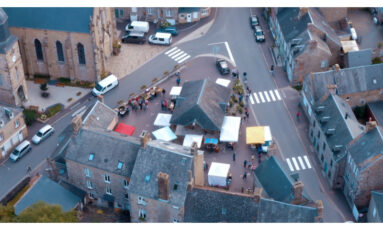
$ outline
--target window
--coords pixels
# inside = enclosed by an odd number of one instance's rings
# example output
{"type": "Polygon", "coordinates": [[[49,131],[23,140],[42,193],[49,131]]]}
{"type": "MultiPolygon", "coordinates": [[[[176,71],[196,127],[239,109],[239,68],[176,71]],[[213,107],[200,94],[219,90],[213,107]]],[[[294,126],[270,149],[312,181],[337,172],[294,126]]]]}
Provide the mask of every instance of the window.
{"type": "Polygon", "coordinates": [[[326,60],[322,60],[321,63],[321,68],[326,68],[327,66],[327,61],[326,60]]]}
{"type": "Polygon", "coordinates": [[[332,179],[331,178],[331,171],[329,170],[328,174],[328,178],[332,179]]]}
{"type": "Polygon", "coordinates": [[[319,151],[319,142],[317,146],[316,147],[318,153],[319,151]]]}
{"type": "Polygon", "coordinates": [[[94,193],[89,193],[89,198],[91,199],[95,199],[95,197],[94,193]]]}
{"type": "Polygon", "coordinates": [[[326,143],[324,142],[323,142],[323,149],[324,151],[326,147],[326,143]]]}
{"type": "Polygon", "coordinates": [[[330,167],[332,167],[333,163],[332,158],[330,162],[330,167]]]}
{"type": "Polygon", "coordinates": [[[42,61],[43,61],[43,54],[41,42],[37,39],[36,38],[34,42],[35,46],[35,49],[37,60],[42,61]]]}
{"type": "Polygon", "coordinates": [[[122,169],[123,165],[123,163],[119,161],[118,164],[117,168],[120,170],[122,169]]]}
{"type": "Polygon", "coordinates": [[[318,140],[320,137],[320,132],[319,129],[317,134],[318,140]]]}
{"type": "Polygon", "coordinates": [[[95,154],[94,153],[90,153],[89,158],[88,160],[91,161],[94,159],[95,154]]]}
{"type": "Polygon", "coordinates": [[[313,124],[314,129],[315,128],[316,122],[314,119],[313,124]]]}
{"type": "Polygon", "coordinates": [[[324,157],[322,153],[321,158],[322,163],[324,161],[324,157]]]}
{"type": "Polygon", "coordinates": [[[129,198],[129,196],[127,192],[124,196],[127,201],[129,198]]]}
{"type": "Polygon", "coordinates": [[[226,208],[222,208],[222,215],[226,215],[227,211],[226,208]]]}
{"type": "Polygon", "coordinates": [[[374,208],[373,211],[373,218],[377,217],[376,216],[376,208],[374,208]]]}
{"type": "Polygon", "coordinates": [[[64,62],[64,55],[62,43],[60,41],[56,41],[56,42],[57,55],[58,61],[63,62],[64,62]]]}
{"type": "Polygon", "coordinates": [[[172,10],[168,9],[166,10],[165,11],[165,16],[168,17],[172,17],[173,15],[173,14],[172,10]]]}
{"type": "Polygon", "coordinates": [[[146,218],[146,211],[141,209],[139,211],[139,218],[143,220],[147,219],[146,218]]]}
{"type": "Polygon", "coordinates": [[[152,15],[153,13],[153,8],[147,8],[147,14],[152,15]]]}
{"type": "Polygon", "coordinates": [[[18,128],[19,126],[19,120],[16,120],[15,123],[15,128],[18,128]]]}
{"type": "Polygon", "coordinates": [[[92,173],[90,169],[89,168],[85,168],[85,173],[86,177],[92,178],[90,177],[92,177],[92,173]]]}
{"type": "Polygon", "coordinates": [[[201,15],[203,15],[203,16],[208,14],[209,10],[208,9],[204,9],[201,11],[201,15]]]}
{"type": "Polygon", "coordinates": [[[84,45],[80,43],[78,43],[77,46],[78,54],[79,64],[81,64],[85,65],[86,63],[85,56],[85,52],[84,45]]]}
{"type": "Polygon", "coordinates": [[[111,182],[110,177],[110,175],[106,174],[104,176],[104,180],[106,183],[110,183],[111,182]]]}
{"type": "Polygon", "coordinates": [[[106,194],[112,195],[112,192],[110,187],[108,185],[106,188],[106,194]]]}
{"type": "Polygon", "coordinates": [[[145,205],[146,205],[146,203],[143,197],[139,196],[138,197],[138,204],[145,205]]]}
{"type": "Polygon", "coordinates": [[[313,130],[311,130],[310,136],[313,137],[313,130]]]}
{"type": "Polygon", "coordinates": [[[129,181],[125,179],[124,178],[123,183],[124,188],[126,188],[127,190],[129,183],[129,181]]]}
{"type": "Polygon", "coordinates": [[[176,182],[173,186],[173,190],[177,190],[178,188],[178,184],[176,182]]]}
{"type": "Polygon", "coordinates": [[[89,189],[93,189],[93,185],[91,181],[87,180],[87,186],[89,189]]]}

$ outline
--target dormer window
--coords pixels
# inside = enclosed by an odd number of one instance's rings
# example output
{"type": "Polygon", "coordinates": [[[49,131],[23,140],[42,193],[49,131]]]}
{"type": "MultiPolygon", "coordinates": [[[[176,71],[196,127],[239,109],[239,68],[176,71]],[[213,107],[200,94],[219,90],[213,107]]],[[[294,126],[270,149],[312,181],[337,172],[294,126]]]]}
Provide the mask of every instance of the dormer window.
{"type": "Polygon", "coordinates": [[[119,161],[117,167],[120,171],[123,167],[123,162],[119,161]]]}
{"type": "Polygon", "coordinates": [[[89,158],[88,160],[91,161],[94,159],[95,154],[94,153],[90,153],[89,158]]]}

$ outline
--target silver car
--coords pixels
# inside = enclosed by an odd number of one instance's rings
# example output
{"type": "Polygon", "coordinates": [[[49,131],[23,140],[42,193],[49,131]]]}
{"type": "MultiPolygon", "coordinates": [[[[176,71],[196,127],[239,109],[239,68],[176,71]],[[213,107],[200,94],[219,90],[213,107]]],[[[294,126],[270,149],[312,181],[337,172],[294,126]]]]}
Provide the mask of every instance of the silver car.
{"type": "Polygon", "coordinates": [[[34,144],[38,144],[40,143],[48,137],[52,135],[54,132],[54,128],[50,125],[45,125],[44,127],[39,130],[36,134],[36,135],[33,136],[32,141],[34,144]]]}

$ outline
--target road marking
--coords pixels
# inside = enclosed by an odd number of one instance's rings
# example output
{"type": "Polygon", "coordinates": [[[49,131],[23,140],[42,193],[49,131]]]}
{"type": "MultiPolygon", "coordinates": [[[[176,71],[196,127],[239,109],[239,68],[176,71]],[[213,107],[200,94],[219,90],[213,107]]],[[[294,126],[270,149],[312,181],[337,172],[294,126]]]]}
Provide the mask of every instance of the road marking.
{"type": "Polygon", "coordinates": [[[311,169],[311,164],[310,163],[307,156],[305,154],[304,159],[309,169],[310,167],[311,169]]]}
{"type": "Polygon", "coordinates": [[[175,50],[176,49],[178,48],[176,47],[175,47],[171,49],[164,53],[166,54],[166,55],[171,52],[175,50]]]}
{"type": "Polygon", "coordinates": [[[177,61],[181,59],[187,55],[189,54],[185,53],[175,59],[173,60],[177,61]]]}
{"type": "Polygon", "coordinates": [[[227,41],[226,40],[225,45],[227,50],[231,61],[235,64],[233,65],[236,66],[236,64],[231,51],[229,45],[227,41]]]}
{"type": "Polygon", "coordinates": [[[180,52],[174,56],[170,58],[174,59],[179,56],[185,53],[186,52],[182,51],[180,52]]]}
{"type": "Polygon", "coordinates": [[[270,95],[273,101],[277,101],[276,100],[275,98],[272,90],[269,90],[270,95]]]}
{"type": "Polygon", "coordinates": [[[256,93],[253,93],[255,99],[258,105],[260,102],[256,93]]]}
{"type": "Polygon", "coordinates": [[[253,101],[252,95],[249,95],[250,100],[251,104],[254,104],[254,99],[253,101]]]}
{"type": "Polygon", "coordinates": [[[297,171],[301,170],[300,169],[300,168],[294,156],[293,158],[292,156],[292,160],[297,171]]]}
{"type": "Polygon", "coordinates": [[[288,168],[289,166],[290,171],[294,171],[294,169],[291,163],[289,158],[285,159],[287,160],[288,168]]]}
{"type": "Polygon", "coordinates": [[[306,168],[301,157],[299,155],[298,159],[301,166],[303,170],[306,169],[306,168]]]}
{"type": "Polygon", "coordinates": [[[171,57],[179,52],[181,52],[180,48],[179,50],[178,48],[177,50],[169,54],[168,53],[168,57],[171,57]]]}
{"type": "Polygon", "coordinates": [[[191,57],[190,56],[189,54],[188,56],[187,56],[184,58],[178,61],[178,63],[181,63],[191,57]]]}
{"type": "Polygon", "coordinates": [[[265,103],[265,100],[262,94],[262,92],[259,92],[259,95],[261,99],[262,103],[265,103]]]}
{"type": "Polygon", "coordinates": [[[79,103],[81,102],[77,102],[77,103],[72,106],[71,106],[70,110],[76,109],[74,108],[76,107],[81,104],[79,103]]]}
{"type": "Polygon", "coordinates": [[[72,117],[74,117],[79,114],[84,110],[86,109],[86,106],[85,105],[79,109],[72,114],[72,117]]]}
{"type": "Polygon", "coordinates": [[[207,45],[213,45],[222,44],[226,42],[217,42],[215,43],[211,43],[207,45]]]}
{"type": "Polygon", "coordinates": [[[268,94],[267,91],[264,91],[265,96],[267,101],[270,102],[270,99],[268,94]]]}
{"type": "Polygon", "coordinates": [[[279,101],[280,99],[281,101],[281,98],[278,91],[276,90],[274,90],[275,93],[279,101]]]}

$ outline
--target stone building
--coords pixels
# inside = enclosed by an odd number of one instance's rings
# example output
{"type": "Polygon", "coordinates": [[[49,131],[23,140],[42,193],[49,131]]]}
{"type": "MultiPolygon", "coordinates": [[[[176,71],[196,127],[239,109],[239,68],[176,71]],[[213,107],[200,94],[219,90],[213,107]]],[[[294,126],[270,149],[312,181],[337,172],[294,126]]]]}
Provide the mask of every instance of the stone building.
{"type": "Polygon", "coordinates": [[[26,124],[25,126],[23,111],[21,108],[6,104],[0,103],[0,162],[7,159],[12,149],[15,147],[26,138],[28,134],[26,124]]]}
{"type": "Polygon", "coordinates": [[[369,204],[369,208],[367,218],[368,222],[373,223],[382,223],[383,221],[383,190],[379,190],[381,191],[372,191],[371,194],[371,199],[369,204]]]}
{"type": "Polygon", "coordinates": [[[39,75],[50,76],[50,79],[67,78],[73,81],[87,81],[91,82],[99,80],[101,75],[108,70],[106,66],[106,61],[112,54],[113,47],[113,42],[117,40],[116,25],[113,8],[37,8],[32,7],[28,8],[4,8],[9,18],[9,24],[11,33],[18,36],[23,66],[25,74],[30,78],[39,75]]]}
{"type": "Polygon", "coordinates": [[[17,105],[21,105],[24,101],[28,100],[28,96],[24,74],[24,71],[19,47],[18,38],[11,34],[9,30],[8,23],[8,17],[4,10],[0,8],[0,101],[9,104],[17,105]]]}

